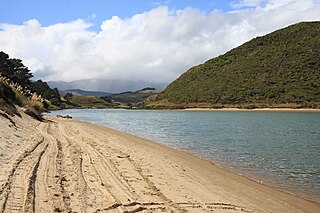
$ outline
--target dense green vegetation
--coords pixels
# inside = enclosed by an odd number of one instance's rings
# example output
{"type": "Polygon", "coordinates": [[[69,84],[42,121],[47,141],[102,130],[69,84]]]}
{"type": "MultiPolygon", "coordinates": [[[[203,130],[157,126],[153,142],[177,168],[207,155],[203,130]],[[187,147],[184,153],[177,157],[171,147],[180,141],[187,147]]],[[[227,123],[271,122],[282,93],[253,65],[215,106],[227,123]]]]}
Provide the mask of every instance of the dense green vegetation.
{"type": "Polygon", "coordinates": [[[197,106],[205,103],[209,106],[229,106],[262,107],[278,106],[299,107],[320,108],[320,22],[306,22],[293,25],[262,37],[258,37],[232,50],[221,56],[209,60],[203,64],[193,67],[168,86],[157,98],[157,102],[150,105],[157,106],[161,105],[164,106],[170,103],[184,105],[197,106]]]}
{"type": "Polygon", "coordinates": [[[47,108],[51,106],[51,105],[56,106],[61,106],[62,103],[59,92],[55,87],[55,89],[51,89],[46,82],[39,80],[34,83],[31,79],[33,76],[29,69],[23,65],[22,60],[8,57],[9,55],[1,51],[0,54],[0,75],[8,80],[12,83],[20,86],[24,91],[30,90],[29,94],[25,93],[24,96],[32,96],[32,93],[36,93],[36,94],[41,96],[44,100],[43,101],[44,107],[47,108]]]}
{"type": "Polygon", "coordinates": [[[25,66],[23,65],[22,60],[14,58],[9,58],[9,55],[1,51],[0,54],[0,74],[5,77],[6,77],[12,81],[19,84],[24,87],[25,87],[31,83],[30,78],[34,77],[33,76],[29,69],[25,66]]]}
{"type": "Polygon", "coordinates": [[[47,100],[50,101],[49,105],[52,105],[62,107],[62,103],[61,99],[60,94],[57,88],[51,89],[46,82],[43,82],[42,80],[38,80],[36,81],[27,86],[33,91],[40,95],[47,100]]]}
{"type": "Polygon", "coordinates": [[[45,111],[43,102],[45,101],[41,97],[27,89],[14,82],[10,79],[1,75],[0,76],[0,111],[1,109],[0,115],[10,120],[15,125],[8,115],[13,116],[15,115],[22,116],[16,106],[19,106],[23,108],[25,113],[41,121],[43,120],[41,113],[45,111]]]}

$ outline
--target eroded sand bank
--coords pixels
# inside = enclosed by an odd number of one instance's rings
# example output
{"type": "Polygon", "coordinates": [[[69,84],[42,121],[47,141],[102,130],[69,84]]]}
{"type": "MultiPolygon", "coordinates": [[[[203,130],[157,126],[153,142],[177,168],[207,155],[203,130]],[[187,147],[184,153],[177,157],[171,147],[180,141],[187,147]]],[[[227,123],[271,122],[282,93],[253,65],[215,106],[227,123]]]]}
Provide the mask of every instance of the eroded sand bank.
{"type": "Polygon", "coordinates": [[[320,204],[297,197],[260,184],[222,169],[208,162],[181,151],[173,149],[133,136],[100,126],[75,120],[48,117],[48,122],[40,123],[23,115],[23,119],[14,116],[13,123],[0,116],[0,211],[11,212],[159,212],[320,212],[320,204]]]}

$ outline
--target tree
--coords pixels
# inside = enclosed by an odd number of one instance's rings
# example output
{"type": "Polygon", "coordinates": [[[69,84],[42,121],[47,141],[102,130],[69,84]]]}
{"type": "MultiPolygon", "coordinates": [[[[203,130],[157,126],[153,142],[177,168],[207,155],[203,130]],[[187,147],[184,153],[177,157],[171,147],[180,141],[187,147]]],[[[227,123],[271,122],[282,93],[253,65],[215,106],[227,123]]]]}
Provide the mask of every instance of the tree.
{"type": "Polygon", "coordinates": [[[70,102],[73,96],[74,95],[70,93],[67,93],[63,96],[64,98],[67,102],[70,102]]]}
{"type": "Polygon", "coordinates": [[[30,80],[33,76],[29,69],[24,65],[23,64],[21,59],[9,58],[9,55],[1,51],[0,54],[0,74],[7,77],[12,80],[12,81],[21,85],[22,86],[26,86],[30,84],[31,82],[30,80]]]}
{"type": "Polygon", "coordinates": [[[51,102],[53,104],[57,106],[61,106],[62,102],[61,104],[61,97],[59,92],[57,88],[53,88],[55,89],[52,89],[51,97],[53,98],[49,99],[51,102]]]}
{"type": "Polygon", "coordinates": [[[40,80],[33,82],[30,80],[33,76],[29,69],[25,66],[23,65],[22,60],[13,58],[9,58],[9,55],[1,51],[0,52],[0,74],[10,79],[11,81],[29,89],[33,92],[35,92],[39,95],[48,100],[54,105],[59,106],[61,106],[61,98],[58,89],[51,89],[46,82],[44,82],[40,80]]]}
{"type": "Polygon", "coordinates": [[[35,92],[40,95],[44,98],[50,101],[53,105],[60,106],[61,104],[61,99],[60,94],[57,88],[51,89],[46,82],[41,81],[43,80],[39,80],[35,82],[32,82],[28,87],[34,92],[35,92]]]}

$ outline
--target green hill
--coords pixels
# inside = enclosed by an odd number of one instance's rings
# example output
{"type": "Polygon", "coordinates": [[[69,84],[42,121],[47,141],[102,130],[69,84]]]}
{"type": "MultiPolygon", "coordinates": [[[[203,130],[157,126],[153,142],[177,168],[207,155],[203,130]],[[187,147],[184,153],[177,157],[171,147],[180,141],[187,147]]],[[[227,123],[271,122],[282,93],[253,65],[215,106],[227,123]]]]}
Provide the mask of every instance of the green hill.
{"type": "Polygon", "coordinates": [[[80,108],[84,109],[93,108],[108,108],[113,107],[113,105],[105,101],[99,97],[93,96],[72,96],[70,100],[66,102],[64,108],[80,108]]]}
{"type": "Polygon", "coordinates": [[[156,90],[155,88],[145,87],[147,88],[133,92],[129,91],[117,94],[114,94],[107,96],[101,98],[103,99],[110,103],[126,106],[138,106],[142,105],[145,100],[151,97],[160,93],[160,90],[156,90]]]}
{"type": "Polygon", "coordinates": [[[104,92],[98,91],[89,91],[78,89],[72,89],[68,90],[60,91],[60,93],[62,96],[68,93],[69,93],[75,96],[91,96],[102,97],[111,95],[111,93],[104,92]]]}
{"type": "Polygon", "coordinates": [[[302,22],[274,32],[262,37],[258,37],[220,56],[207,61],[203,64],[193,67],[183,74],[176,80],[169,85],[157,98],[157,102],[149,105],[150,107],[157,106],[175,104],[182,106],[222,106],[255,107],[277,106],[298,107],[320,108],[320,22],[302,22]]]}

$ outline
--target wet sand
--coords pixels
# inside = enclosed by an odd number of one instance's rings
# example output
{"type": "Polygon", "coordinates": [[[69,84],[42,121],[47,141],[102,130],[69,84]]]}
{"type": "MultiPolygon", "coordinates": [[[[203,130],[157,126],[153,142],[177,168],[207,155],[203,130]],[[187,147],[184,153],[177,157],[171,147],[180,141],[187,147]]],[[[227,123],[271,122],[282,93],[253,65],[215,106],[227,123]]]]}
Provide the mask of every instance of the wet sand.
{"type": "Polygon", "coordinates": [[[47,122],[41,123],[34,120],[23,114],[22,118],[15,116],[12,122],[0,116],[0,211],[5,212],[320,212],[320,204],[275,189],[222,169],[207,161],[198,158],[185,152],[174,149],[124,133],[90,123],[70,119],[47,117],[47,122]]]}

